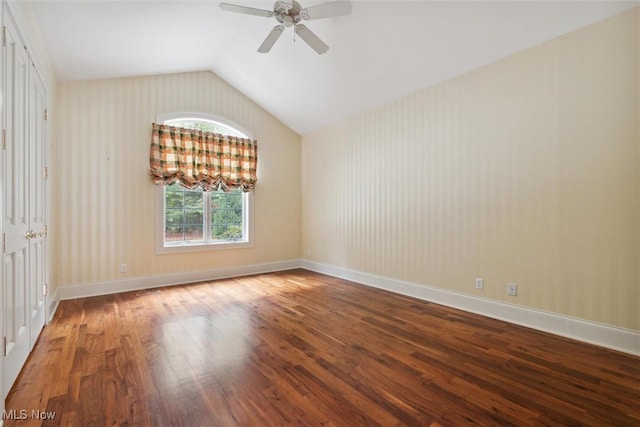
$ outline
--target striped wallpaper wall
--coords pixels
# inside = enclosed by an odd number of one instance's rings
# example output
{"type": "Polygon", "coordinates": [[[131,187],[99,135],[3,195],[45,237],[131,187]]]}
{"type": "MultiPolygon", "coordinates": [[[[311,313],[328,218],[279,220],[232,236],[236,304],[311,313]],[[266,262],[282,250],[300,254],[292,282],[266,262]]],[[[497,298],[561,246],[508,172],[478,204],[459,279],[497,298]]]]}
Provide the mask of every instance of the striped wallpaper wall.
{"type": "Polygon", "coordinates": [[[517,304],[640,331],[640,161],[638,8],[373,110],[316,133],[300,137],[210,72],[206,72],[58,84],[54,111],[55,145],[52,155],[52,262],[55,285],[62,286],[293,259],[303,256],[315,261],[517,304]],[[248,249],[191,254],[155,255],[155,191],[147,175],[149,126],[157,115],[177,111],[199,111],[221,116],[251,130],[260,142],[260,181],[256,192],[255,247],[248,249]],[[513,281],[520,287],[516,298],[506,296],[506,283],[513,281]],[[485,291],[473,289],[474,277],[485,278],[485,291]],[[129,271],[123,277],[119,264],[127,262],[129,271]]]}
{"type": "Polygon", "coordinates": [[[300,137],[258,106],[210,72],[180,74],[59,84],[56,110],[55,187],[53,204],[56,235],[51,253],[56,283],[61,286],[92,283],[134,277],[159,275],[255,264],[299,258],[300,249],[300,137]],[[259,143],[259,180],[254,196],[255,218],[254,248],[183,254],[155,254],[155,188],[147,173],[151,124],[158,115],[173,112],[203,112],[227,119],[251,131],[259,143]],[[118,270],[121,263],[129,265],[125,275],[118,270]]]}
{"type": "Polygon", "coordinates": [[[635,9],[370,111],[332,127],[303,137],[302,158],[303,254],[310,260],[373,274],[480,296],[640,331],[640,247],[639,14],[635,9]],[[518,283],[518,297],[506,296],[507,282],[518,283]],[[485,290],[474,289],[474,278],[485,278],[485,290]]]}

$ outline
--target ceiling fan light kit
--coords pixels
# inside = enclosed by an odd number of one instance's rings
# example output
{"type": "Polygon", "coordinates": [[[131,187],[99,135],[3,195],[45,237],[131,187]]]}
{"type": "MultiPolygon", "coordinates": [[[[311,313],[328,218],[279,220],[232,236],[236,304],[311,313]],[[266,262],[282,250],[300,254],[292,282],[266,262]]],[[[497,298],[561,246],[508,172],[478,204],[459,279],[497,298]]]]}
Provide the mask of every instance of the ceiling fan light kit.
{"type": "Polygon", "coordinates": [[[272,11],[247,7],[233,4],[221,3],[220,8],[226,11],[251,15],[269,18],[275,17],[279,24],[274,27],[263,42],[258,49],[258,53],[268,53],[282,34],[286,28],[294,27],[294,34],[298,35],[304,41],[318,54],[324,54],[330,47],[325,43],[305,25],[301,24],[301,20],[309,20],[329,18],[336,16],[351,14],[351,5],[349,1],[345,0],[336,1],[322,4],[303,9],[297,1],[293,0],[291,1],[276,1],[272,11]]]}

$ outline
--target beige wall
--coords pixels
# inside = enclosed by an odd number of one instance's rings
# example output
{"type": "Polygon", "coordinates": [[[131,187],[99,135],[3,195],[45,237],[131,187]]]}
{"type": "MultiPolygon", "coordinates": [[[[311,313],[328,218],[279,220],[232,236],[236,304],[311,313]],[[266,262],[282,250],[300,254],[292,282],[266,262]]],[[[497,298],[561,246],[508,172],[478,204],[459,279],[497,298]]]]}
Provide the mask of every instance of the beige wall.
{"type": "Polygon", "coordinates": [[[559,38],[370,111],[332,127],[303,137],[302,156],[303,253],[309,260],[535,308],[640,331],[640,241],[639,22],[637,9],[559,38]],[[506,284],[518,283],[519,296],[507,297],[506,284]],[[485,278],[485,291],[474,290],[474,277],[485,278]]]}
{"type": "Polygon", "coordinates": [[[262,109],[210,72],[180,74],[59,84],[56,113],[57,145],[55,163],[56,188],[54,205],[57,235],[54,251],[54,273],[59,286],[82,284],[144,276],[154,276],[172,273],[213,270],[217,268],[257,264],[298,258],[300,253],[300,137],[262,109]],[[148,174],[151,125],[158,115],[173,112],[203,112],[227,119],[253,132],[259,144],[258,182],[254,195],[254,248],[212,251],[201,253],[155,255],[155,188],[148,174]],[[122,275],[118,269],[121,263],[128,263],[128,272],[122,275]]]}

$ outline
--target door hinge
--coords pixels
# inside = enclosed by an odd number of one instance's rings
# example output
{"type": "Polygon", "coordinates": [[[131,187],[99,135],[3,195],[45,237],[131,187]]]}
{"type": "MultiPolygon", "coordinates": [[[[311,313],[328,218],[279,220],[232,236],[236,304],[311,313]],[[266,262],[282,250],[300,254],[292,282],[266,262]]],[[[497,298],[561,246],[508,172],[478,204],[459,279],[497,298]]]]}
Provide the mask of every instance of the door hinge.
{"type": "Polygon", "coordinates": [[[44,111],[44,120],[47,121],[48,119],[48,108],[45,108],[44,111]]]}
{"type": "Polygon", "coordinates": [[[49,167],[45,166],[43,168],[43,179],[48,179],[48,168],[49,167]]]}
{"type": "Polygon", "coordinates": [[[3,42],[3,47],[6,47],[6,26],[3,26],[3,32],[2,36],[3,42]]]}
{"type": "Polygon", "coordinates": [[[6,233],[3,233],[3,254],[6,253],[6,233]]]}
{"type": "Polygon", "coordinates": [[[7,338],[5,335],[4,340],[4,355],[6,358],[7,354],[7,338]]]}
{"type": "Polygon", "coordinates": [[[46,296],[48,295],[48,284],[44,284],[43,287],[43,295],[46,296]]]}
{"type": "Polygon", "coordinates": [[[6,150],[6,129],[2,129],[2,149],[5,150],[6,150]]]}

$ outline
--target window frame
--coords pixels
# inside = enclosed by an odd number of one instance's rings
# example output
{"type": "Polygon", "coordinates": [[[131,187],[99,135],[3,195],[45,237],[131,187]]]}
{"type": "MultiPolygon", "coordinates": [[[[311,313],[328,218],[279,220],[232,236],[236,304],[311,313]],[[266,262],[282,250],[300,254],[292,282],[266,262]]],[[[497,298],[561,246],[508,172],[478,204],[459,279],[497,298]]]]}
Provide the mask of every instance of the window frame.
{"type": "MultiPolygon", "coordinates": [[[[165,186],[156,184],[156,225],[156,254],[164,254],[194,252],[248,248],[253,247],[254,191],[242,193],[244,206],[243,213],[244,228],[246,239],[238,241],[209,241],[194,243],[165,245],[165,186]]],[[[253,139],[252,133],[230,121],[210,114],[202,113],[187,112],[183,113],[173,113],[157,116],[157,123],[163,123],[167,121],[180,119],[185,120],[194,120],[211,121],[222,127],[229,128],[230,132],[245,138],[253,139]]],[[[207,227],[210,227],[210,207],[203,211],[203,221],[207,227]]],[[[206,196],[204,202],[210,206],[210,197],[206,196]]]]}

